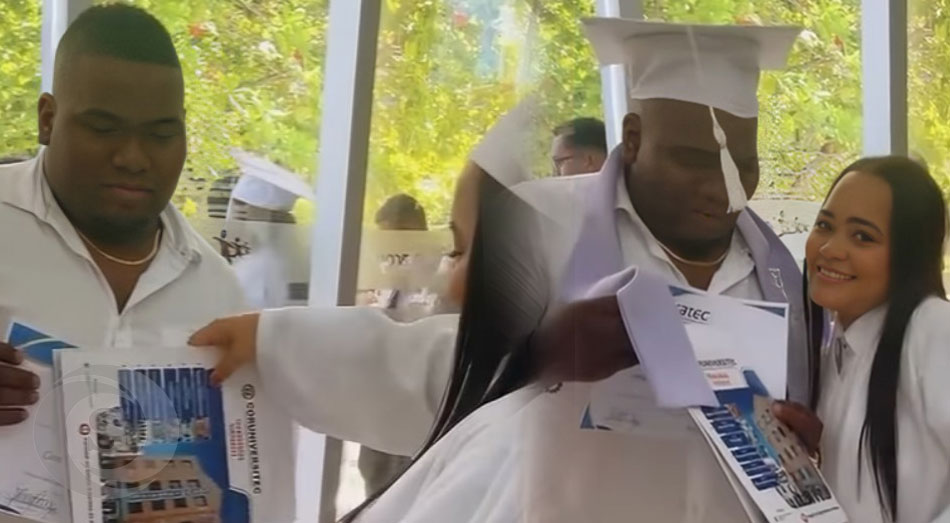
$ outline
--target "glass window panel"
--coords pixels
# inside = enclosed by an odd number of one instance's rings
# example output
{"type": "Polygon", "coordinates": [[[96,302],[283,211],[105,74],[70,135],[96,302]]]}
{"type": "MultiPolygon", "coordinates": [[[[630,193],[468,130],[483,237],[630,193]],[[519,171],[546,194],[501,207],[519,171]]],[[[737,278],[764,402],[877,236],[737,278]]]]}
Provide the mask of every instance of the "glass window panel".
{"type": "MultiPolygon", "coordinates": [[[[950,61],[950,3],[946,0],[913,0],[908,3],[909,26],[908,31],[908,115],[909,149],[911,156],[923,161],[927,164],[932,174],[945,192],[950,188],[950,72],[946,69],[950,61]]],[[[950,269],[944,275],[945,286],[950,284],[950,269]]],[[[946,260],[944,266],[950,268],[946,260]]]]}
{"type": "Polygon", "coordinates": [[[6,0],[0,3],[0,48],[0,119],[3,123],[0,127],[0,164],[24,160],[33,156],[38,148],[37,139],[36,104],[41,91],[41,0],[6,0]]]}
{"type": "MultiPolygon", "coordinates": [[[[285,212],[270,212],[273,207],[230,205],[231,192],[242,172],[229,151],[237,147],[312,185],[316,167],[328,0],[260,0],[253,2],[234,2],[222,0],[136,0],[125,2],[144,8],[157,17],[171,33],[182,63],[185,81],[188,134],[188,158],[172,203],[179,208],[198,232],[234,266],[254,308],[306,303],[309,278],[309,226],[312,220],[312,202],[301,197],[285,212]],[[235,210],[230,220],[225,220],[229,208],[235,210]]],[[[96,0],[97,5],[111,2],[96,0]]]]}
{"type": "MultiPolygon", "coordinates": [[[[222,217],[230,187],[226,178],[239,174],[228,150],[233,147],[244,149],[281,165],[307,180],[312,180],[316,166],[327,12],[327,0],[263,0],[252,2],[235,2],[220,0],[135,0],[126,2],[146,9],[160,20],[172,35],[184,69],[189,139],[189,154],[174,202],[201,231],[208,216],[222,217]]],[[[311,221],[311,204],[300,200],[293,211],[299,222],[311,221]]],[[[113,3],[109,0],[95,0],[97,4],[113,3]]]]}
{"type": "Polygon", "coordinates": [[[911,154],[927,163],[941,185],[946,189],[950,184],[950,180],[947,176],[950,165],[950,89],[950,72],[946,67],[950,60],[950,3],[945,0],[927,1],[916,0],[909,2],[908,57],[908,108],[909,142],[911,154]]]}

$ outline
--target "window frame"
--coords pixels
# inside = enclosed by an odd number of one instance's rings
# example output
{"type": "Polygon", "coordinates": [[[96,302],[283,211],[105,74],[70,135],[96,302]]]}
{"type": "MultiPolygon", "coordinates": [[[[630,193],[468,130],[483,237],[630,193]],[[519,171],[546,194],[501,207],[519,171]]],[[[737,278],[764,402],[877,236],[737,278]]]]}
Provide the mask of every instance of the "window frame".
{"type": "MultiPolygon", "coordinates": [[[[322,98],[321,144],[319,154],[320,173],[316,187],[319,216],[312,229],[310,305],[351,305],[355,302],[369,149],[369,138],[381,0],[330,0],[327,35],[327,51],[322,98]]],[[[864,154],[906,154],[908,149],[907,96],[907,0],[862,0],[863,136],[864,154]]],[[[341,457],[339,443],[302,429],[298,443],[298,517],[311,520],[314,512],[320,508],[320,521],[334,521],[333,500],[326,497],[335,484],[341,457]],[[316,482],[323,485],[323,496],[311,490],[300,490],[303,477],[308,488],[316,482]],[[324,470],[321,479],[313,470],[324,470]]],[[[92,0],[43,0],[42,55],[42,90],[51,91],[55,48],[67,25],[92,4],[92,0]]],[[[622,120],[627,111],[627,83],[621,66],[602,67],[602,95],[608,134],[608,143],[611,147],[620,142],[622,120]]],[[[642,0],[596,0],[597,14],[603,16],[642,17],[642,0]]]]}

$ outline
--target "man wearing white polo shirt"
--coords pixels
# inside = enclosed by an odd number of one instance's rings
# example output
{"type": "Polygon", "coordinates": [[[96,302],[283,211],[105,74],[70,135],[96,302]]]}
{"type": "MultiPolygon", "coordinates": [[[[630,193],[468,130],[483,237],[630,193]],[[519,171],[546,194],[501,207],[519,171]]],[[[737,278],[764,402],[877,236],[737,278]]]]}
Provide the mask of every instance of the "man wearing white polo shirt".
{"type": "MultiPolygon", "coordinates": [[[[217,317],[245,309],[242,292],[226,262],[190,228],[181,214],[169,205],[185,160],[184,89],[181,67],[169,34],[155,18],[138,8],[120,5],[90,8],[78,17],[63,36],[56,54],[54,92],[41,95],[38,107],[38,140],[45,148],[31,161],[0,167],[0,323],[17,323],[19,330],[85,349],[114,349],[183,345],[187,331],[217,317]]],[[[63,479],[61,470],[34,449],[40,446],[38,430],[52,411],[49,355],[0,343],[0,449],[15,453],[22,470],[7,470],[0,482],[0,491],[7,492],[5,482],[30,482],[38,490],[63,479]],[[23,423],[31,415],[40,422],[23,423]]],[[[6,509],[27,514],[29,508],[2,501],[6,509]]]]}

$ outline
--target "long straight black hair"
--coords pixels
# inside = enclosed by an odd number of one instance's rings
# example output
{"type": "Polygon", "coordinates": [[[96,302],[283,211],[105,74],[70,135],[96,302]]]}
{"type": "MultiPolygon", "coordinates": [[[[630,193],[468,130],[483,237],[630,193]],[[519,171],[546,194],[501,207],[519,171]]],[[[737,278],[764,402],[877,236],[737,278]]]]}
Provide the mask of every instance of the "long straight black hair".
{"type": "MultiPolygon", "coordinates": [[[[529,340],[546,313],[549,294],[549,283],[538,239],[539,214],[490,176],[481,173],[478,185],[478,216],[469,255],[465,294],[456,341],[454,368],[433,427],[426,442],[413,459],[413,464],[439,440],[461,421],[481,406],[516,390],[529,382],[532,368],[528,347],[529,340]]],[[[341,523],[353,523],[360,513],[376,500],[397,480],[399,475],[342,519],[341,523]]]]}
{"type": "MultiPolygon", "coordinates": [[[[845,168],[832,185],[832,190],[845,174],[859,172],[876,176],[885,181],[891,189],[892,203],[890,226],[890,263],[887,311],[872,365],[868,389],[866,410],[858,447],[858,474],[860,478],[865,452],[869,458],[881,507],[897,522],[897,452],[896,407],[903,348],[907,327],[915,310],[922,301],[931,296],[946,299],[942,276],[944,242],[947,229],[947,211],[942,192],[925,167],[906,157],[888,156],[861,159],[845,168]]],[[[812,365],[812,409],[817,407],[820,390],[820,352],[823,339],[824,311],[809,299],[806,280],[805,291],[809,306],[809,342],[812,365]]]]}

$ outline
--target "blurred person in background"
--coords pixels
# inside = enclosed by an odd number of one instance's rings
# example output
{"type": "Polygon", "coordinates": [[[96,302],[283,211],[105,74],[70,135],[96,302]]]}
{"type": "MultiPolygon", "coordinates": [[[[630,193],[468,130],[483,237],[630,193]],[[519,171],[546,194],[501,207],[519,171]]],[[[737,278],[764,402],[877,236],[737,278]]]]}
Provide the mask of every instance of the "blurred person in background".
{"type": "Polygon", "coordinates": [[[582,117],[573,119],[560,125],[555,128],[551,149],[551,155],[555,176],[566,176],[599,172],[608,155],[605,126],[600,119],[589,117],[582,117]]]}
{"type": "Polygon", "coordinates": [[[230,194],[225,229],[230,237],[243,238],[249,252],[235,258],[232,265],[251,306],[257,309],[306,304],[306,297],[296,296],[294,289],[307,282],[293,282],[292,264],[306,254],[296,242],[295,229],[296,219],[291,212],[300,197],[312,201],[314,196],[309,184],[300,177],[269,161],[236,149],[232,153],[242,173],[230,194]]]}
{"type": "Polygon", "coordinates": [[[377,212],[375,216],[376,226],[381,230],[427,231],[428,227],[425,210],[417,200],[408,194],[397,194],[387,199],[377,212]]]}
{"type": "MultiPolygon", "coordinates": [[[[389,197],[375,214],[375,222],[379,230],[388,231],[427,231],[428,227],[425,210],[416,199],[407,194],[399,194],[389,197]]],[[[362,445],[358,461],[359,469],[363,477],[367,496],[377,492],[408,467],[411,462],[411,457],[390,454],[378,451],[362,445]]],[[[377,306],[381,306],[389,317],[399,322],[411,322],[426,316],[429,312],[423,307],[411,307],[411,294],[415,289],[396,289],[376,289],[377,306]]]]}

